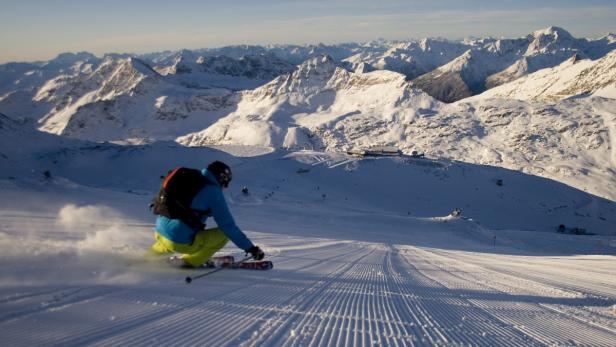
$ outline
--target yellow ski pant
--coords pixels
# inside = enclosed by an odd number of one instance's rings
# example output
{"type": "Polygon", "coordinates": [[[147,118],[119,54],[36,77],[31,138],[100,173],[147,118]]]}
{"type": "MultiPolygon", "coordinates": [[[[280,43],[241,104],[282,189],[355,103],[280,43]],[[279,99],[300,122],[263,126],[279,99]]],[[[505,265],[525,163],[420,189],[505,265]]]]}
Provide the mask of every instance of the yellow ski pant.
{"type": "Polygon", "coordinates": [[[205,263],[211,256],[224,247],[229,240],[220,228],[213,228],[202,230],[197,233],[192,244],[186,244],[176,243],[164,237],[157,232],[155,234],[156,243],[151,247],[151,251],[158,254],[173,253],[173,252],[182,253],[182,259],[193,266],[199,266],[205,263]]]}

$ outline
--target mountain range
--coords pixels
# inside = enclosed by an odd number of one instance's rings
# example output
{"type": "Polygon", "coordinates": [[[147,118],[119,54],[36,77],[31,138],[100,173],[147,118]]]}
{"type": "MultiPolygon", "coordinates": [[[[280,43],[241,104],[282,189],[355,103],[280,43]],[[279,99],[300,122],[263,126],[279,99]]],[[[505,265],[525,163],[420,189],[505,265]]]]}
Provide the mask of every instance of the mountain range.
{"type": "Polygon", "coordinates": [[[614,150],[616,122],[616,63],[614,34],[593,40],[575,38],[561,28],[549,27],[518,39],[478,39],[455,42],[441,39],[428,39],[404,42],[375,41],[363,44],[322,45],[235,46],[213,49],[155,53],[140,55],[111,54],[98,58],[88,53],[64,54],[49,62],[11,63],[0,66],[0,112],[20,127],[88,141],[139,144],[170,140],[188,146],[229,144],[338,152],[378,145],[394,146],[407,154],[418,152],[428,156],[509,168],[556,179],[611,199],[616,198],[616,156],[614,150]]]}

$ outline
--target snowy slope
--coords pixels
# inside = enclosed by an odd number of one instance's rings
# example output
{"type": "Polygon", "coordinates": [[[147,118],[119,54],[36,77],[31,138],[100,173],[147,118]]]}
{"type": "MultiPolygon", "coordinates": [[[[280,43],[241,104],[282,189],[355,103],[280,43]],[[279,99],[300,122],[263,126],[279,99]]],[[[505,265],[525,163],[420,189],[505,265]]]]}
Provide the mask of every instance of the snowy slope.
{"type": "Polygon", "coordinates": [[[170,81],[192,88],[224,88],[236,90],[253,89],[268,82],[278,76],[293,71],[295,66],[272,55],[246,55],[236,59],[225,56],[218,56],[210,57],[198,56],[193,52],[183,50],[173,57],[171,61],[167,63],[163,62],[156,64],[154,68],[163,75],[168,76],[170,81]]]}
{"type": "Polygon", "coordinates": [[[33,101],[43,105],[48,105],[51,110],[40,118],[40,129],[52,133],[78,138],[100,141],[148,141],[152,139],[172,139],[190,129],[207,127],[233,106],[233,93],[225,89],[200,90],[183,87],[170,82],[142,61],[134,58],[122,59],[107,58],[92,74],[84,76],[61,76],[49,81],[37,91],[33,101]]]}
{"type": "Polygon", "coordinates": [[[577,39],[565,30],[557,27],[549,27],[534,32],[526,37],[515,39],[484,39],[469,42],[470,46],[464,54],[426,74],[414,79],[415,84],[431,95],[444,102],[453,102],[514,80],[538,70],[559,65],[564,61],[574,56],[583,59],[588,58],[597,59],[602,57],[615,48],[614,44],[607,39],[599,40],[577,39]]]}
{"type": "Polygon", "coordinates": [[[300,66],[295,73],[283,76],[256,90],[243,93],[236,110],[204,130],[179,138],[178,142],[191,146],[220,143],[323,150],[337,152],[368,147],[374,145],[393,145],[408,154],[415,150],[433,158],[446,158],[479,164],[495,165],[551,178],[610,199],[616,198],[616,169],[612,155],[615,100],[585,99],[563,101],[555,104],[484,98],[478,98],[449,105],[439,103],[404,81],[404,76],[391,72],[351,73],[339,67],[326,56],[311,60],[300,66]]]}
{"type": "Polygon", "coordinates": [[[566,183],[583,190],[614,200],[615,167],[614,154],[614,129],[616,102],[612,99],[588,99],[562,101],[558,103],[531,102],[496,99],[489,99],[466,103],[460,102],[456,107],[466,110],[471,110],[473,116],[481,125],[472,136],[462,139],[457,147],[451,149],[451,156],[465,161],[499,166],[547,177],[566,183]]]}
{"type": "Polygon", "coordinates": [[[377,71],[366,73],[349,72],[336,64],[331,57],[325,55],[312,58],[301,65],[293,73],[284,75],[253,91],[244,92],[236,110],[205,130],[179,138],[178,142],[192,146],[213,143],[255,145],[291,148],[349,148],[358,144],[371,144],[400,141],[399,127],[413,118],[416,113],[437,108],[439,103],[406,82],[403,75],[386,71],[377,71]],[[365,137],[368,133],[372,137],[368,142],[365,137]]]}
{"type": "Polygon", "coordinates": [[[14,119],[26,118],[39,124],[40,130],[72,137],[99,141],[144,142],[160,139],[172,139],[188,133],[206,128],[216,120],[232,111],[236,103],[236,95],[231,89],[251,88],[265,83],[279,74],[293,70],[294,66],[272,57],[256,56],[247,56],[238,60],[222,57],[207,59],[200,57],[194,62],[189,61],[186,52],[182,52],[173,65],[157,68],[158,72],[145,62],[136,58],[119,58],[107,57],[96,70],[89,73],[75,74],[61,74],[33,90],[17,91],[0,98],[0,110],[14,119]]]}
{"type": "Polygon", "coordinates": [[[409,80],[433,70],[438,67],[445,64],[454,59],[471,47],[465,44],[441,39],[430,39],[426,38],[421,40],[397,43],[393,42],[377,42],[370,45],[363,45],[357,54],[351,56],[343,60],[349,64],[353,71],[362,64],[366,64],[380,70],[388,70],[398,72],[404,74],[409,80]]]}
{"type": "Polygon", "coordinates": [[[94,70],[100,62],[100,59],[89,53],[84,52],[78,53],[62,53],[55,58],[47,62],[27,63],[11,63],[0,65],[0,96],[11,92],[36,89],[48,80],[61,74],[68,75],[76,75],[82,73],[88,73],[94,70]]]}
{"type": "MultiPolygon", "coordinates": [[[[0,190],[7,199],[0,200],[0,306],[0,334],[7,345],[210,345],[215,346],[302,345],[436,345],[468,344],[484,346],[568,344],[609,346],[616,337],[616,272],[615,203],[556,182],[498,168],[443,161],[406,158],[359,159],[339,154],[315,152],[257,152],[255,147],[217,147],[235,155],[208,148],[187,148],[167,143],[139,146],[105,145],[86,147],[73,140],[68,144],[48,143],[46,148],[31,148],[28,159],[9,165],[18,178],[0,177],[0,190]],[[152,217],[146,208],[163,172],[176,165],[200,166],[217,158],[232,164],[236,178],[227,194],[238,222],[276,265],[266,273],[227,269],[187,285],[182,282],[187,272],[168,268],[163,261],[142,256],[152,239],[152,217]],[[559,222],[607,235],[581,236],[556,234],[553,229],[559,222]],[[27,174],[32,168],[51,167],[52,178],[27,174]],[[460,207],[468,220],[446,217],[453,207],[460,207]],[[249,196],[238,192],[241,186],[249,187],[249,196]],[[503,186],[495,185],[495,179],[503,179],[503,186]],[[21,247],[13,247],[17,238],[21,247]]],[[[223,252],[242,256],[231,244],[223,252]]]]}
{"type": "Polygon", "coordinates": [[[616,99],[616,49],[598,60],[580,60],[574,57],[566,61],[557,67],[544,69],[511,82],[484,92],[477,98],[506,98],[526,100],[543,100],[550,101],[579,96],[594,95],[616,99]]]}

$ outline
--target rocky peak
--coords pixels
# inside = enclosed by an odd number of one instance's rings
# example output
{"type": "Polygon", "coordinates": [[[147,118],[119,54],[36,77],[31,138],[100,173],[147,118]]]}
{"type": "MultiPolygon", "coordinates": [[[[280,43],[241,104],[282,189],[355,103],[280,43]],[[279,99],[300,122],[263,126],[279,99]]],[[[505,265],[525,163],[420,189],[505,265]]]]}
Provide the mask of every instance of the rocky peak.
{"type": "Polygon", "coordinates": [[[293,77],[300,78],[328,77],[332,75],[338,66],[331,56],[324,54],[322,55],[318,55],[307,60],[303,63],[298,66],[297,70],[293,73],[293,77]]]}
{"type": "Polygon", "coordinates": [[[338,73],[343,73],[347,71],[337,64],[331,56],[327,55],[319,55],[308,59],[298,66],[295,71],[281,75],[262,87],[251,92],[253,96],[260,98],[296,92],[308,95],[314,94],[328,88],[328,81],[333,78],[338,73]]]}
{"type": "Polygon", "coordinates": [[[577,40],[568,32],[561,28],[552,26],[541,30],[538,30],[528,37],[531,42],[527,48],[526,55],[532,55],[546,53],[552,51],[575,48],[577,40]]]}
{"type": "Polygon", "coordinates": [[[104,80],[97,94],[100,98],[109,99],[122,94],[137,90],[138,86],[142,85],[144,81],[149,81],[156,83],[160,75],[155,71],[146,63],[139,59],[131,57],[132,58],[106,61],[104,71],[99,68],[97,71],[102,74],[104,80]]]}
{"type": "Polygon", "coordinates": [[[193,54],[188,54],[183,52],[177,55],[172,66],[168,70],[167,68],[167,73],[179,74],[192,72],[196,63],[199,58],[195,58],[193,54]]]}
{"type": "Polygon", "coordinates": [[[122,65],[126,68],[144,75],[148,77],[158,77],[159,74],[148,64],[143,60],[136,58],[132,57],[123,61],[122,65]]]}
{"type": "Polygon", "coordinates": [[[287,73],[293,70],[294,66],[280,59],[273,55],[267,54],[259,54],[255,55],[247,55],[243,56],[238,59],[226,56],[201,57],[196,61],[202,71],[210,73],[239,77],[246,77],[252,79],[261,79],[270,80],[282,74],[287,73]]]}
{"type": "Polygon", "coordinates": [[[72,53],[68,52],[66,53],[61,53],[55,58],[49,61],[44,67],[47,68],[70,67],[76,63],[81,62],[87,61],[92,62],[96,62],[100,59],[88,52],[84,52],[72,53]]]}
{"type": "Polygon", "coordinates": [[[183,50],[178,51],[176,55],[176,60],[194,61],[198,58],[198,54],[190,50],[186,49],[181,49],[183,50]]]}
{"type": "Polygon", "coordinates": [[[562,28],[554,26],[551,26],[546,28],[535,31],[531,35],[536,39],[540,39],[545,37],[549,37],[553,40],[566,40],[573,39],[573,36],[569,32],[562,28]]]}
{"type": "Polygon", "coordinates": [[[354,67],[354,72],[357,73],[366,73],[371,72],[375,70],[374,67],[369,64],[363,62],[354,67]]]}
{"type": "Polygon", "coordinates": [[[449,72],[458,72],[463,70],[468,67],[472,60],[475,54],[473,50],[469,49],[461,55],[455,59],[448,63],[440,67],[439,70],[449,72]]]}
{"type": "Polygon", "coordinates": [[[525,39],[499,39],[489,44],[485,47],[489,52],[501,55],[507,55],[511,54],[516,55],[521,55],[526,49],[529,42],[525,39]]]}
{"type": "Polygon", "coordinates": [[[420,41],[419,46],[423,51],[429,51],[430,49],[430,43],[428,39],[429,38],[425,38],[420,41]]]}

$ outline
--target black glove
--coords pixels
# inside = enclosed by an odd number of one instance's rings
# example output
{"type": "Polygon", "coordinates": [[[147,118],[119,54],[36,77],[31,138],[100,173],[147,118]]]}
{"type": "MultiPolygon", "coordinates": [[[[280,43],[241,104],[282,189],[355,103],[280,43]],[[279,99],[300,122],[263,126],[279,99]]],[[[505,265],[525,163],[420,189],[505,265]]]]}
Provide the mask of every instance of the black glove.
{"type": "Polygon", "coordinates": [[[263,251],[258,247],[256,246],[254,246],[246,250],[246,254],[247,253],[251,254],[254,260],[261,260],[263,259],[265,255],[263,251]]]}

